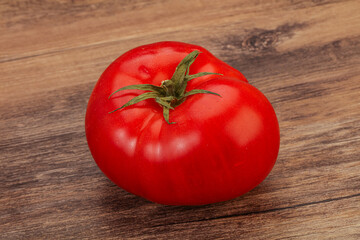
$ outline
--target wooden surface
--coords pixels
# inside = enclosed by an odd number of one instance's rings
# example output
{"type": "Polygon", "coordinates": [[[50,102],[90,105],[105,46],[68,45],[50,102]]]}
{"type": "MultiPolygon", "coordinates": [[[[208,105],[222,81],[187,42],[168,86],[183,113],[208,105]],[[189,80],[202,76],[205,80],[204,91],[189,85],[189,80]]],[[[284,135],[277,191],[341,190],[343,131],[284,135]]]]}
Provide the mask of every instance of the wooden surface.
{"type": "Polygon", "coordinates": [[[271,1],[245,1],[227,0],[215,1],[195,0],[191,1],[145,0],[124,1],[0,0],[0,239],[360,239],[360,1],[313,0],[271,1]],[[84,118],[87,101],[94,85],[103,70],[118,56],[135,46],[163,40],[175,40],[201,45],[226,62],[243,72],[250,82],[266,95],[275,108],[281,128],[281,146],[277,163],[268,178],[251,192],[231,201],[199,207],[175,207],[158,205],[129,194],[113,184],[103,175],[94,162],[88,149],[84,132],[84,118]]]}

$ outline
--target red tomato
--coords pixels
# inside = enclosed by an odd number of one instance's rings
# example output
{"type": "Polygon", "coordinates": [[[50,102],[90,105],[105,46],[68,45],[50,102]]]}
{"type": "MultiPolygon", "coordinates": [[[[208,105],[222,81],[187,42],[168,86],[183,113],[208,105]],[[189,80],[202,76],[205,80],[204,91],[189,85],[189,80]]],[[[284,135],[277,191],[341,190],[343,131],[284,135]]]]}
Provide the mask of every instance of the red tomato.
{"type": "MultiPolygon", "coordinates": [[[[86,135],[92,155],[101,170],[116,184],[127,191],[157,203],[172,205],[200,205],[228,200],[239,196],[251,190],[265,179],[275,163],[279,148],[279,127],[275,113],[270,103],[262,93],[250,84],[240,72],[216,58],[202,47],[178,42],[161,42],[139,47],[127,52],[114,61],[100,77],[89,99],[86,116],[86,135]],[[161,87],[163,81],[171,79],[179,63],[195,49],[200,52],[186,73],[191,75],[201,72],[210,72],[223,74],[201,76],[188,82],[186,92],[196,89],[202,89],[221,95],[221,97],[211,94],[197,94],[186,97],[182,103],[175,106],[173,110],[168,109],[171,125],[165,121],[165,108],[153,99],[147,99],[112,113],[133,98],[149,91],[131,89],[118,92],[107,99],[111,94],[120,88],[136,84],[150,84],[161,87]]],[[[173,104],[172,100],[166,103],[173,104]]]]}

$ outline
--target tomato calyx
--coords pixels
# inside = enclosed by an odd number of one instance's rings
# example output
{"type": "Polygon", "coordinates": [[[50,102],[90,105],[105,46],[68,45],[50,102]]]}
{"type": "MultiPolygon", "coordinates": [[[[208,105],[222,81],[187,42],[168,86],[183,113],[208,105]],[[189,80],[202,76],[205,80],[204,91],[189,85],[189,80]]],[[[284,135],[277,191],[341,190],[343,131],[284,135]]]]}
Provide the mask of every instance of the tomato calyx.
{"type": "Polygon", "coordinates": [[[172,110],[179,105],[185,101],[187,97],[196,94],[211,94],[216,95],[221,97],[219,94],[209,91],[201,89],[195,89],[190,91],[186,91],[187,82],[195,78],[204,76],[209,75],[223,75],[218,73],[204,72],[196,73],[198,74],[189,75],[189,69],[192,63],[193,63],[200,53],[199,51],[195,50],[186,56],[178,65],[171,79],[163,81],[160,86],[149,84],[139,84],[126,86],[119,89],[112,93],[108,98],[109,99],[115,94],[120,91],[127,90],[140,90],[149,91],[133,98],[119,108],[116,109],[108,113],[112,113],[119,110],[147,99],[154,99],[163,109],[163,115],[165,120],[169,125],[176,122],[169,122],[169,117],[170,109],[172,110]]]}

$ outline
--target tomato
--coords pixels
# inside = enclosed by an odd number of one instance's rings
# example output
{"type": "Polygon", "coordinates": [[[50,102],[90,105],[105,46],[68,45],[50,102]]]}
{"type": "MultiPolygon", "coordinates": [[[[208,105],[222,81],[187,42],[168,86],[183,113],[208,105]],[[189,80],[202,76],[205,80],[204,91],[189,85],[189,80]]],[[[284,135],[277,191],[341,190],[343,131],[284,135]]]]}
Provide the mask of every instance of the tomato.
{"type": "Polygon", "coordinates": [[[248,192],[262,182],[274,166],[279,151],[279,125],[273,108],[265,96],[248,82],[240,72],[215,57],[207,50],[199,46],[177,42],[160,42],[138,47],[125,53],[117,59],[104,71],[93,90],[88,103],[85,122],[87,141],[93,157],[99,167],[111,181],[127,191],[157,203],[169,205],[200,205],[229,200],[248,192]]]}

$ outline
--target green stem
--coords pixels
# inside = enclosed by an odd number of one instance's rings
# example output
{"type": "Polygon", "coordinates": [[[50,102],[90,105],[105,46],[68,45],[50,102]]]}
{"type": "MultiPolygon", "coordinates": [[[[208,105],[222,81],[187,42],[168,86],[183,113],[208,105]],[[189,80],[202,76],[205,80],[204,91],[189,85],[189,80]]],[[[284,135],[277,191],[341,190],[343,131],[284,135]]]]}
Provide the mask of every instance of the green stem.
{"type": "Polygon", "coordinates": [[[185,101],[186,97],[196,94],[213,94],[221,97],[219,94],[205,90],[200,89],[196,89],[186,92],[187,82],[195,78],[203,76],[215,74],[216,75],[222,75],[217,73],[204,72],[196,73],[198,74],[189,75],[189,70],[191,65],[195,60],[200,53],[199,51],[195,50],[186,56],[178,65],[171,79],[162,82],[161,86],[157,86],[149,84],[144,84],[132,85],[126,86],[117,90],[110,95],[109,99],[115,94],[120,91],[134,89],[140,90],[151,91],[142,94],[132,99],[119,108],[116,109],[108,113],[111,113],[137,103],[144,100],[152,98],[163,107],[163,114],[165,121],[169,124],[175,123],[169,121],[169,115],[170,109],[174,110],[173,109],[180,104],[185,101]]]}

